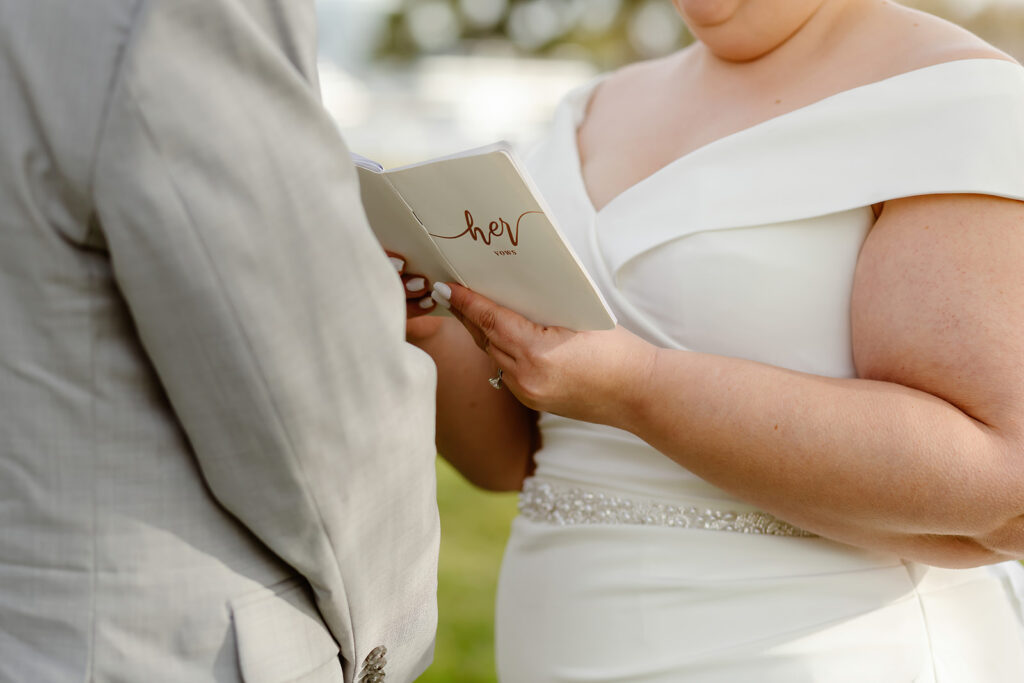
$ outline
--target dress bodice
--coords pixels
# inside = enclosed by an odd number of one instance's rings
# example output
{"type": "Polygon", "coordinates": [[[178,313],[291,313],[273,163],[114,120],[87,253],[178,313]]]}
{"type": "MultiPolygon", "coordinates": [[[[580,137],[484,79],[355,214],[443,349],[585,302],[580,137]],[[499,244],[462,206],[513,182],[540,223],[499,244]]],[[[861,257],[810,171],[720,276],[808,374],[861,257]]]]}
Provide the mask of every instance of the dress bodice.
{"type": "MultiPolygon", "coordinates": [[[[621,324],[660,346],[737,357],[829,377],[855,377],[850,326],[850,302],[858,253],[874,221],[871,205],[896,198],[928,194],[978,193],[1024,200],[1024,67],[994,59],[970,59],[934,65],[840,93],[722,138],[682,157],[624,191],[599,211],[592,206],[582,178],[575,135],[597,80],[569,94],[558,111],[548,137],[526,161],[562,229],[615,312],[621,324]]],[[[727,501],[740,512],[748,507],[696,477],[631,434],[611,428],[544,414],[540,420],[544,446],[537,454],[538,474],[606,489],[670,500],[727,501]]]]}

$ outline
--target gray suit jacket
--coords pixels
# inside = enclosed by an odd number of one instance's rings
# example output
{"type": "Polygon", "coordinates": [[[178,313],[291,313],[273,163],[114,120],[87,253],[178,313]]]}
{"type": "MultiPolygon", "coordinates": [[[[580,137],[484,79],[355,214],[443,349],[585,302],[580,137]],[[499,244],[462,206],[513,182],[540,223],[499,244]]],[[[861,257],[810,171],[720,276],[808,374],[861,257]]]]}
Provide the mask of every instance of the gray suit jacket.
{"type": "Polygon", "coordinates": [[[348,151],[317,100],[314,53],[315,21],[312,0],[0,0],[0,681],[337,681],[366,680],[409,681],[428,664],[436,621],[437,508],[434,498],[433,366],[425,355],[405,343],[401,285],[367,228],[348,151]]]}

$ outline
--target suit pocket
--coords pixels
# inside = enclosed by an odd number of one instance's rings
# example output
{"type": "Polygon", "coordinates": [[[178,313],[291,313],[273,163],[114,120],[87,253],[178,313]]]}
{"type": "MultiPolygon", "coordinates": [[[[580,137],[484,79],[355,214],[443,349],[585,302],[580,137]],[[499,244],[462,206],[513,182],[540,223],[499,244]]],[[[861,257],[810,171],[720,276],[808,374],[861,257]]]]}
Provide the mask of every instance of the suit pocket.
{"type": "Polygon", "coordinates": [[[343,675],[338,646],[325,625],[316,607],[309,589],[304,580],[293,578],[239,597],[229,602],[231,610],[241,674],[245,683],[342,683],[343,675]]]}

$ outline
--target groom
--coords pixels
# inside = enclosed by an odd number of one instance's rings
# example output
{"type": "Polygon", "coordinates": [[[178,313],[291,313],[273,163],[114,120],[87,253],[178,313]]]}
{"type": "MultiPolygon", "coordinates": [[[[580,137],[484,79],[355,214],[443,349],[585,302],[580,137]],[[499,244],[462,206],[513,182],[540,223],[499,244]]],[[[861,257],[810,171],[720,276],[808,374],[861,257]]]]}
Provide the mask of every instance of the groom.
{"type": "Polygon", "coordinates": [[[367,227],[349,154],[316,97],[313,0],[0,0],[0,533],[0,681],[350,681],[404,683],[428,666],[434,632],[438,524],[433,475],[433,366],[425,355],[405,343],[402,287],[367,227]]]}

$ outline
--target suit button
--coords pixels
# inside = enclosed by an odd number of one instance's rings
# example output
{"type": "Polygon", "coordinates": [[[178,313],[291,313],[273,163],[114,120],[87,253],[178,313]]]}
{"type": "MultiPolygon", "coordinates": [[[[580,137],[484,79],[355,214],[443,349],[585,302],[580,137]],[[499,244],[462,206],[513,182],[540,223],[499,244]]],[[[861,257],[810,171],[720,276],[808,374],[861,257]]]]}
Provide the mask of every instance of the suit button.
{"type": "Polygon", "coordinates": [[[370,651],[363,663],[363,670],[359,679],[359,683],[383,683],[385,677],[384,668],[387,662],[385,656],[388,649],[384,646],[379,646],[370,651]]]}

